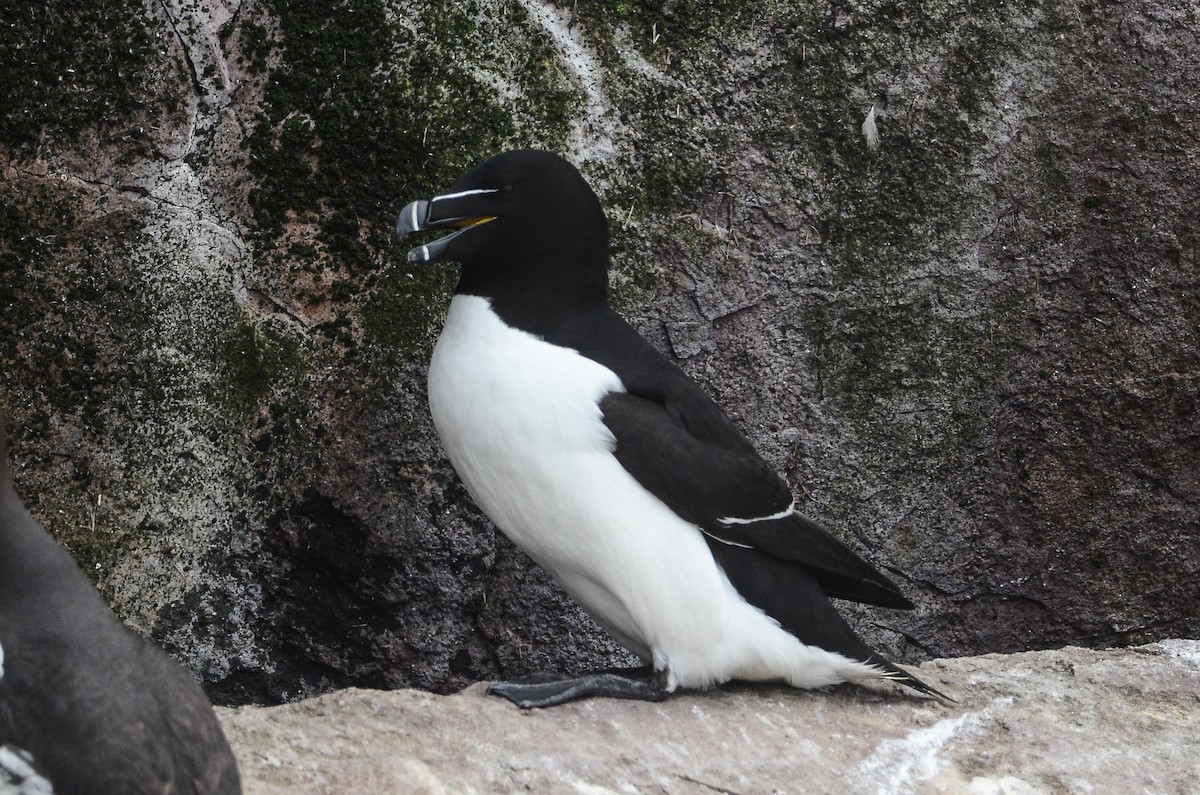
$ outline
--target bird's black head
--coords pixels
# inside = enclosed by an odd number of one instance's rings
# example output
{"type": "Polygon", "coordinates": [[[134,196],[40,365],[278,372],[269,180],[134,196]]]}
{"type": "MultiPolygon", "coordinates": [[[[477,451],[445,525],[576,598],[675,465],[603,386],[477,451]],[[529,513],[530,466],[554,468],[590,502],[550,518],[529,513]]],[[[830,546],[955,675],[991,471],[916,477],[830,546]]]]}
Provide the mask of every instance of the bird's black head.
{"type": "Polygon", "coordinates": [[[409,251],[408,260],[415,263],[457,261],[464,267],[458,291],[491,296],[494,287],[505,284],[525,290],[540,286],[569,287],[607,291],[608,225],[598,198],[576,168],[557,154],[538,150],[518,150],[497,155],[463,174],[447,191],[428,200],[416,200],[402,209],[397,224],[397,237],[402,240],[413,232],[448,229],[456,231],[409,251]]]}

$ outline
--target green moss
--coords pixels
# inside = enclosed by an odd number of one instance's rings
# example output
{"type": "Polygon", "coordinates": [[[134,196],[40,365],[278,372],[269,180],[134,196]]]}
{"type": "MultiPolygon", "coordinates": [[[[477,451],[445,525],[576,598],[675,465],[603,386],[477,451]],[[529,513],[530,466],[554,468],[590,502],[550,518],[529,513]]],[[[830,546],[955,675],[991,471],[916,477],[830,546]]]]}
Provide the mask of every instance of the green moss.
{"type": "Polygon", "coordinates": [[[814,342],[811,365],[825,396],[831,397],[855,428],[870,438],[872,447],[885,455],[952,466],[953,452],[974,437],[984,424],[982,397],[991,393],[992,385],[1017,341],[1024,296],[1017,292],[1004,295],[980,312],[954,318],[939,310],[934,296],[922,290],[912,290],[840,296],[838,300],[815,304],[804,315],[805,332],[814,342]]]}
{"type": "MultiPolygon", "coordinates": [[[[56,181],[20,179],[0,184],[0,408],[9,414],[27,485],[23,495],[51,533],[64,544],[87,575],[99,585],[127,551],[123,549],[122,528],[127,515],[95,491],[110,473],[107,462],[97,470],[93,463],[93,440],[105,438],[112,428],[158,404],[172,377],[144,354],[154,312],[128,273],[130,251],[140,245],[139,220],[122,211],[95,214],[95,207],[85,207],[69,186],[56,181]]],[[[138,415],[133,427],[144,429],[144,417],[138,415]]]]}
{"type": "Polygon", "coordinates": [[[0,348],[7,360],[15,357],[23,326],[29,321],[39,299],[49,298],[46,287],[30,292],[29,287],[42,266],[54,260],[64,246],[58,232],[74,225],[78,204],[64,193],[36,189],[27,193],[2,189],[0,193],[0,304],[5,307],[6,322],[0,325],[0,348]]]}
{"type": "MultiPolygon", "coordinates": [[[[67,187],[55,182],[0,182],[0,356],[4,377],[0,386],[0,397],[11,410],[24,405],[41,405],[58,416],[74,416],[86,428],[98,431],[103,429],[105,408],[120,394],[150,382],[137,361],[101,354],[114,348],[119,340],[138,335],[151,314],[137,290],[131,290],[121,264],[129,246],[136,245],[137,222],[123,211],[100,215],[95,221],[83,221],[81,201],[67,187]]],[[[35,422],[29,430],[45,431],[41,423],[35,422]]]]}
{"type": "Polygon", "coordinates": [[[644,215],[667,213],[695,205],[698,197],[716,194],[725,188],[723,163],[735,154],[729,130],[718,119],[697,117],[698,101],[690,82],[709,83],[710,78],[695,73],[711,72],[714,83],[727,68],[719,45],[723,37],[735,37],[743,24],[741,15],[716,8],[719,4],[667,4],[675,7],[667,11],[655,4],[629,3],[627,15],[611,15],[604,3],[582,3],[577,6],[580,33],[605,66],[605,90],[621,124],[636,132],[636,145],[625,159],[596,176],[611,186],[606,201],[644,215]],[[688,82],[659,82],[630,69],[621,48],[628,46],[628,33],[649,65],[688,82]],[[656,42],[654,37],[662,35],[669,21],[671,35],[656,42]]]}
{"type": "Polygon", "coordinates": [[[99,498],[80,496],[66,504],[54,513],[54,519],[47,528],[69,552],[84,573],[94,585],[103,589],[106,576],[122,559],[122,522],[124,517],[116,514],[99,498]]]}
{"type": "Polygon", "coordinates": [[[223,374],[222,384],[226,399],[235,412],[242,415],[255,414],[271,392],[291,375],[302,371],[306,359],[298,340],[291,334],[253,320],[240,314],[222,336],[216,347],[217,371],[223,374]]]}
{"type": "Polygon", "coordinates": [[[977,195],[973,161],[987,144],[1001,68],[1021,50],[1020,5],[979,5],[965,12],[956,6],[898,4],[891,15],[800,4],[774,17],[778,62],[740,103],[748,109],[770,108],[771,117],[749,128],[751,143],[814,185],[813,196],[798,210],[819,236],[818,250],[829,292],[807,301],[802,327],[812,343],[812,366],[823,397],[832,400],[852,426],[880,446],[915,461],[952,460],[947,452],[980,428],[981,400],[1000,371],[1021,322],[998,295],[973,294],[980,286],[959,276],[956,260],[971,256],[954,242],[989,197],[977,195]],[[944,78],[911,88],[902,79],[935,52],[944,78]],[[870,107],[875,106],[883,144],[877,152],[866,147],[860,127],[870,107]],[[894,76],[878,84],[875,75],[894,76]]]}
{"type": "Polygon", "coordinates": [[[664,262],[711,262],[719,257],[720,240],[710,231],[702,228],[694,217],[675,215],[661,215],[648,222],[626,227],[616,218],[612,229],[614,270],[611,276],[611,302],[618,311],[629,312],[651,300],[664,289],[675,276],[664,268],[664,262]]]}
{"type": "Polygon", "coordinates": [[[457,275],[456,269],[449,267],[424,268],[417,271],[396,266],[383,273],[360,310],[366,344],[372,358],[392,368],[414,359],[427,359],[432,349],[432,343],[442,324],[457,275]]]}
{"type": "Polygon", "coordinates": [[[762,86],[762,102],[779,113],[787,124],[764,127],[756,137],[763,146],[779,146],[781,137],[798,137],[806,159],[820,176],[824,200],[814,210],[814,220],[835,257],[839,287],[865,282],[884,283],[928,257],[930,242],[954,232],[976,201],[967,178],[972,156],[985,142],[986,126],[977,122],[994,111],[995,71],[1004,56],[1017,46],[1007,18],[1012,9],[990,7],[956,22],[948,13],[908,8],[888,28],[880,25],[879,17],[815,13],[798,18],[782,52],[788,69],[780,82],[762,86]],[[870,74],[905,71],[904,53],[936,52],[947,47],[940,70],[950,78],[935,80],[917,95],[871,82],[870,74]],[[875,106],[883,139],[879,153],[866,147],[860,127],[870,107],[875,106]]]}
{"type": "MultiPolygon", "coordinates": [[[[517,73],[503,75],[524,90],[515,107],[501,107],[494,90],[474,76],[478,65],[486,69],[489,52],[478,51],[477,10],[469,3],[429,3],[412,6],[420,35],[405,27],[390,29],[384,4],[378,0],[348,0],[342,3],[290,2],[276,9],[283,64],[272,76],[266,98],[266,111],[250,138],[254,169],[265,183],[250,196],[261,231],[274,237],[288,217],[313,211],[322,221],[321,239],[332,256],[349,257],[353,265],[383,264],[372,253],[389,249],[393,213],[405,199],[444,187],[463,169],[505,147],[536,138],[551,146],[564,140],[575,99],[569,91],[547,87],[546,71],[554,68],[554,60],[546,42],[531,37],[516,64],[517,73]],[[537,131],[522,136],[513,119],[523,115],[537,131]],[[359,227],[364,221],[372,225],[364,232],[359,227]]],[[[507,5],[509,20],[492,20],[497,25],[523,21],[517,4],[507,5]]]]}
{"type": "Polygon", "coordinates": [[[240,51],[237,57],[238,63],[250,73],[261,74],[267,72],[267,61],[272,49],[271,36],[266,25],[255,19],[248,17],[240,24],[240,51]]]}
{"type": "Polygon", "coordinates": [[[162,57],[153,29],[140,3],[108,3],[101,0],[85,0],[76,4],[7,2],[0,14],[0,81],[4,85],[5,97],[0,109],[0,146],[7,146],[20,153],[30,154],[42,143],[69,145],[85,129],[99,127],[112,129],[137,108],[168,103],[167,96],[154,93],[154,67],[162,57]]]}

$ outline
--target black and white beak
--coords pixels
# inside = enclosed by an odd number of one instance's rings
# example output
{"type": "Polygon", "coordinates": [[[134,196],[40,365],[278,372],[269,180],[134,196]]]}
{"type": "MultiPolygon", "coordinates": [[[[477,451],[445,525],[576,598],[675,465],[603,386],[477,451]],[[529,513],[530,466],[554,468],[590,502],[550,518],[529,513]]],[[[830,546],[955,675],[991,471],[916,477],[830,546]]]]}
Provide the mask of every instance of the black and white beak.
{"type": "Polygon", "coordinates": [[[464,190],[440,195],[428,200],[417,200],[404,207],[399,214],[396,226],[396,238],[401,241],[410,234],[431,230],[446,229],[457,230],[450,234],[410,250],[406,256],[410,263],[434,263],[446,258],[452,243],[459,237],[468,231],[494,220],[498,215],[495,201],[496,195],[502,193],[502,189],[489,188],[464,190]]]}

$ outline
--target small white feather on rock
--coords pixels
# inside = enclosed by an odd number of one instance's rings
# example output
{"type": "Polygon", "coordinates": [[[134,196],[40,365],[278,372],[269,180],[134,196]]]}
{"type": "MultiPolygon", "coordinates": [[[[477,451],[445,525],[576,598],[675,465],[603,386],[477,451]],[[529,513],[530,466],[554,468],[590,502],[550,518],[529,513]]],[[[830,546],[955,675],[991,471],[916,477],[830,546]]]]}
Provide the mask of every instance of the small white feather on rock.
{"type": "Polygon", "coordinates": [[[872,105],[861,127],[861,129],[867,148],[873,152],[877,151],[879,146],[879,134],[875,119],[875,106],[872,105]]]}

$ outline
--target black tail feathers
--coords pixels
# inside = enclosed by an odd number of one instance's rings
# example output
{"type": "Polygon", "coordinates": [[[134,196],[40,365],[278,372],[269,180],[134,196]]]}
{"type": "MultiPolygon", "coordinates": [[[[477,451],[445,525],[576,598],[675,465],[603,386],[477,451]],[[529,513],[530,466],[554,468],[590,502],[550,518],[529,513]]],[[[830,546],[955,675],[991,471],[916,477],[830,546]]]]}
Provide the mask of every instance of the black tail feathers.
{"type": "Polygon", "coordinates": [[[958,703],[957,701],[882,657],[876,654],[865,662],[880,668],[885,672],[885,679],[902,684],[916,691],[948,704],[958,703]]]}

